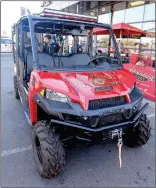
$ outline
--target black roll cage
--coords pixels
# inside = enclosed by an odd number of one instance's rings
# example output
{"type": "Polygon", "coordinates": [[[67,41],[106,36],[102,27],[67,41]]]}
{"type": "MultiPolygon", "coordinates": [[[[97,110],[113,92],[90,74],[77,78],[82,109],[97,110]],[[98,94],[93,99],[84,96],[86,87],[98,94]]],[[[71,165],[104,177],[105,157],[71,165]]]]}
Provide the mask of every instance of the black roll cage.
{"type": "Polygon", "coordinates": [[[28,14],[20,19],[14,26],[14,31],[12,32],[13,34],[16,33],[16,57],[22,58],[23,57],[24,45],[23,39],[24,35],[22,31],[22,28],[26,27],[24,23],[28,24],[27,25],[28,31],[30,32],[30,36],[32,49],[33,60],[35,69],[40,69],[39,65],[38,64],[38,46],[35,33],[35,25],[40,22],[42,21],[45,22],[57,23],[66,24],[70,25],[75,24],[79,25],[82,24],[89,27],[98,27],[109,30],[110,34],[110,36],[112,39],[118,60],[118,64],[121,66],[122,66],[122,62],[119,51],[114,34],[114,33],[111,26],[107,24],[98,23],[86,22],[79,21],[75,20],[63,19],[57,18],[51,17],[53,18],[45,17],[44,17],[40,15],[36,15],[28,14]],[[18,44],[19,42],[19,37],[20,39],[20,49],[18,44]]]}

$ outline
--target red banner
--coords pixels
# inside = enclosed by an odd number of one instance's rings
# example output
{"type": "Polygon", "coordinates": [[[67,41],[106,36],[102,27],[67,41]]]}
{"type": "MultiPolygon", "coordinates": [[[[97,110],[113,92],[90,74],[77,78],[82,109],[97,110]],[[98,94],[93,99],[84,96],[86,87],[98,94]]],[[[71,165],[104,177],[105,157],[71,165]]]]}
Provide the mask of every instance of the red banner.
{"type": "Polygon", "coordinates": [[[129,70],[129,71],[135,75],[136,75],[137,80],[136,85],[143,93],[145,97],[149,98],[151,100],[156,101],[155,90],[155,68],[148,66],[139,66],[131,63],[129,64],[125,64],[123,65],[125,69],[129,70]]]}

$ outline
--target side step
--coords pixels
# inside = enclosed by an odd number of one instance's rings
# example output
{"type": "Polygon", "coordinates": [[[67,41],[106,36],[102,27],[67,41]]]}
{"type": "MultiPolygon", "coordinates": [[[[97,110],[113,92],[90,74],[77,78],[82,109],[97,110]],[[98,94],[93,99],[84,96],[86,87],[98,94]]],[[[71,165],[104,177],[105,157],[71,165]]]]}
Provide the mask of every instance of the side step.
{"type": "Polygon", "coordinates": [[[30,116],[28,110],[24,110],[24,113],[27,119],[30,126],[32,126],[30,119],[30,116]]]}
{"type": "MultiPolygon", "coordinates": [[[[22,99],[21,95],[22,94],[18,91],[21,102],[24,107],[24,113],[30,126],[32,126],[30,119],[30,117],[29,112],[22,99]]],[[[25,91],[28,96],[28,91],[24,88],[25,91]]]]}
{"type": "Polygon", "coordinates": [[[18,89],[18,95],[19,93],[20,100],[23,106],[24,106],[24,104],[20,93],[18,89]]]}

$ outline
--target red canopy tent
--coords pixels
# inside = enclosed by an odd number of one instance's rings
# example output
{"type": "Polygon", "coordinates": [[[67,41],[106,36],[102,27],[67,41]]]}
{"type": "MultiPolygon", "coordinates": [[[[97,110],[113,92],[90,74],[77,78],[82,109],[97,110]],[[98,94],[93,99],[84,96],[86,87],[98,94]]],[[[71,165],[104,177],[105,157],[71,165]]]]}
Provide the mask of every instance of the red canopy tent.
{"type": "MultiPolygon", "coordinates": [[[[112,27],[115,34],[117,38],[125,36],[134,35],[140,35],[145,34],[147,33],[137,28],[125,23],[119,23],[117,24],[113,24],[112,27]]],[[[96,27],[93,31],[95,35],[105,35],[109,34],[109,31],[105,29],[97,28],[96,27]]]]}

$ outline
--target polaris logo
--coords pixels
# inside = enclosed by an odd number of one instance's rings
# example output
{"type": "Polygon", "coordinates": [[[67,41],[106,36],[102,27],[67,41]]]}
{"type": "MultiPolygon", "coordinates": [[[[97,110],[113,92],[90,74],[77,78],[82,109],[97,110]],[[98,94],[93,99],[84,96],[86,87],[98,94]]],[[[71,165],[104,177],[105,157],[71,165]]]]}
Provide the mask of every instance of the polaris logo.
{"type": "Polygon", "coordinates": [[[103,87],[96,87],[95,90],[96,92],[103,91],[107,91],[113,89],[113,87],[111,86],[105,86],[103,87]]]}
{"type": "Polygon", "coordinates": [[[112,114],[123,113],[124,112],[124,108],[116,108],[118,109],[106,110],[102,113],[98,115],[100,116],[112,114]]]}

